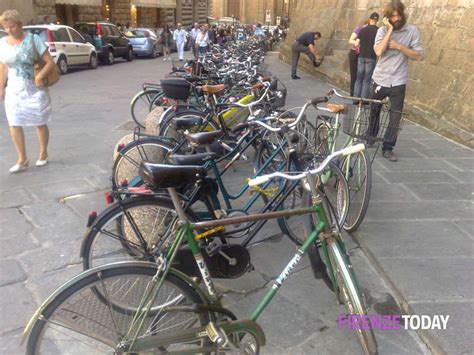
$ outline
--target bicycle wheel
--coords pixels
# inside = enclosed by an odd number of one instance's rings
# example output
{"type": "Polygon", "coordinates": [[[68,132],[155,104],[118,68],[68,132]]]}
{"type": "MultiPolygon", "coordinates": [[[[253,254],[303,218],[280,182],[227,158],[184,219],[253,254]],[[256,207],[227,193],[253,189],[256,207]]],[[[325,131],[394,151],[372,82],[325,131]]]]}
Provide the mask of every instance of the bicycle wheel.
{"type": "Polygon", "coordinates": [[[343,226],[346,231],[351,232],[355,231],[361,224],[366,214],[368,207],[370,198],[372,178],[372,172],[370,159],[368,154],[365,150],[354,154],[349,155],[342,159],[340,163],[340,167],[348,183],[350,195],[350,202],[347,217],[343,226]]]}
{"type": "MultiPolygon", "coordinates": [[[[145,293],[157,282],[153,280],[157,272],[155,264],[131,262],[107,265],[81,274],[56,291],[46,302],[39,318],[35,322],[28,337],[26,354],[100,354],[113,353],[128,332],[133,318],[145,293]],[[96,296],[99,291],[101,297],[96,296]]],[[[211,316],[207,313],[168,311],[163,307],[174,306],[181,306],[206,303],[199,293],[182,278],[170,271],[165,278],[164,283],[151,303],[153,311],[146,315],[142,329],[138,335],[138,339],[154,335],[171,335],[178,330],[206,325],[211,316]]],[[[166,348],[161,347],[155,350],[165,352],[184,348],[180,343],[166,348]]]]}
{"type": "MultiPolygon", "coordinates": [[[[148,261],[154,261],[159,251],[166,251],[174,240],[178,226],[178,218],[170,199],[162,196],[134,196],[113,204],[100,214],[89,229],[84,237],[81,252],[84,270],[109,263],[134,259],[148,261]]],[[[186,212],[188,219],[195,222],[197,218],[189,208],[186,212]]]]}
{"type": "Polygon", "coordinates": [[[223,346],[218,346],[215,353],[219,355],[224,354],[229,354],[256,355],[260,354],[260,345],[255,335],[249,332],[242,330],[226,334],[227,338],[227,344],[223,346]]]}
{"type": "Polygon", "coordinates": [[[124,180],[129,181],[138,175],[139,169],[141,162],[145,161],[153,163],[164,163],[166,156],[174,148],[170,145],[165,143],[158,138],[144,138],[131,142],[121,149],[119,154],[114,163],[112,170],[112,180],[113,188],[119,187],[124,180]]]}
{"type": "MultiPolygon", "coordinates": [[[[349,258],[341,245],[339,240],[335,239],[329,241],[327,245],[329,257],[337,286],[338,286],[338,300],[345,305],[349,313],[362,316],[366,315],[368,309],[364,301],[363,295],[360,293],[355,275],[351,264],[349,258]]],[[[377,354],[377,344],[373,330],[368,327],[370,329],[361,329],[357,330],[357,336],[365,354],[377,354]]]]}
{"type": "Polygon", "coordinates": [[[132,117],[136,124],[142,128],[145,128],[145,120],[147,116],[150,111],[151,103],[158,97],[163,97],[162,89],[152,88],[148,88],[140,92],[134,96],[131,102],[131,113],[132,117]]]}

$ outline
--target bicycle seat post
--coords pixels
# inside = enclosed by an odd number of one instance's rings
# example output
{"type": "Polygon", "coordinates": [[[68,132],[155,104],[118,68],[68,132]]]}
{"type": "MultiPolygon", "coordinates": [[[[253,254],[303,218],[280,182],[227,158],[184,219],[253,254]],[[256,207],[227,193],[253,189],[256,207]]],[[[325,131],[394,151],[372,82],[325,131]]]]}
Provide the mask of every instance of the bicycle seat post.
{"type": "Polygon", "coordinates": [[[184,210],[182,206],[181,201],[174,187],[172,187],[167,189],[179,218],[182,223],[188,223],[188,219],[187,218],[184,210]]]}

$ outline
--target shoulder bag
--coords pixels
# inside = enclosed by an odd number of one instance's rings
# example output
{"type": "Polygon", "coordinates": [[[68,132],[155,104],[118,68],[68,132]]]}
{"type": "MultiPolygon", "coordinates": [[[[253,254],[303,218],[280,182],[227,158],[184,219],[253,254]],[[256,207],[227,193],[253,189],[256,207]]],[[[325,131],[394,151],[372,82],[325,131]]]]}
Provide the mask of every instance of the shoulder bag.
{"type": "MultiPolygon", "coordinates": [[[[60,73],[59,69],[55,64],[53,68],[50,72],[49,72],[43,80],[43,82],[46,87],[50,87],[51,86],[58,82],[60,78],[60,73]]],[[[35,78],[42,69],[46,65],[40,56],[35,44],[34,35],[32,37],[32,45],[35,55],[34,74],[35,78]]]]}

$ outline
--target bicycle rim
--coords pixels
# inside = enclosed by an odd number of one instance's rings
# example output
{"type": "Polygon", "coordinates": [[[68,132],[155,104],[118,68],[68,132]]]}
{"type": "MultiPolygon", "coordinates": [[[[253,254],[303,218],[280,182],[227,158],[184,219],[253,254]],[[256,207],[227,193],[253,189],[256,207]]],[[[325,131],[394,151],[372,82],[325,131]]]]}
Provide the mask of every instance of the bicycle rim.
{"type": "MultiPolygon", "coordinates": [[[[136,263],[124,263],[119,265],[110,265],[99,268],[94,272],[77,278],[72,284],[57,295],[42,312],[42,317],[37,320],[30,333],[27,345],[27,354],[102,354],[111,353],[129,331],[131,322],[139,306],[143,296],[154,284],[153,280],[157,269],[149,263],[139,267],[136,263]],[[96,296],[99,289],[102,297],[96,296]],[[117,312],[117,305],[122,307],[117,312]]],[[[153,311],[145,316],[144,326],[138,334],[138,339],[153,335],[173,334],[176,330],[204,325],[209,322],[209,313],[177,312],[166,312],[165,306],[188,305],[205,302],[196,291],[183,280],[174,274],[168,274],[157,295],[152,302],[153,311]]],[[[181,349],[192,344],[178,344],[165,349],[159,348],[155,350],[168,351],[181,349]]]]}
{"type": "Polygon", "coordinates": [[[171,147],[161,142],[154,140],[147,139],[145,140],[140,140],[132,142],[123,149],[116,159],[112,172],[113,182],[116,187],[120,187],[123,181],[129,181],[135,177],[138,176],[140,164],[144,161],[155,163],[164,163],[166,156],[172,149],[171,147]]]}
{"type": "Polygon", "coordinates": [[[162,91],[157,89],[151,89],[144,91],[135,97],[131,105],[131,113],[132,117],[136,124],[142,128],[145,128],[145,121],[147,116],[150,111],[151,103],[154,102],[155,98],[162,96],[162,91]]]}
{"type": "MultiPolygon", "coordinates": [[[[334,241],[327,244],[332,267],[338,288],[339,288],[338,293],[340,301],[345,305],[349,313],[362,316],[367,314],[367,309],[363,297],[358,288],[356,278],[349,260],[348,256],[343,253],[337,241],[334,241]]],[[[360,343],[365,354],[377,354],[377,343],[372,329],[360,329],[356,331],[360,343]]]]}
{"type": "MultiPolygon", "coordinates": [[[[177,228],[178,218],[171,202],[162,198],[134,197],[116,204],[102,215],[98,217],[86,236],[85,236],[82,256],[84,270],[113,262],[136,260],[153,261],[159,251],[166,251],[173,241],[177,228]]],[[[189,219],[194,220],[191,214],[189,219]]]]}
{"type": "Polygon", "coordinates": [[[344,229],[349,232],[355,231],[361,224],[364,218],[368,208],[370,197],[372,178],[372,173],[370,160],[367,152],[363,151],[346,157],[341,161],[340,166],[348,183],[350,196],[350,203],[348,213],[344,225],[344,229]]]}

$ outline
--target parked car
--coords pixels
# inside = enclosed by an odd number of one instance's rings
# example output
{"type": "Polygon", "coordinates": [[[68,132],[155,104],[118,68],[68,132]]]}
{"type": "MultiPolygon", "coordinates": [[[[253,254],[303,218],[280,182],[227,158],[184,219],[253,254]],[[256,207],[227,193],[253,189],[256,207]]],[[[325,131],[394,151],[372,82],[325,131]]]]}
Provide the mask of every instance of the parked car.
{"type": "Polygon", "coordinates": [[[87,65],[93,69],[97,68],[98,59],[96,50],[94,46],[87,42],[83,36],[70,26],[60,25],[48,24],[50,25],[39,25],[25,26],[22,28],[26,31],[37,35],[47,44],[49,52],[53,58],[54,61],[59,68],[62,74],[66,74],[70,66],[81,65],[87,65]]]}
{"type": "Polygon", "coordinates": [[[136,56],[145,56],[155,58],[161,54],[163,54],[163,50],[162,45],[158,43],[159,39],[155,32],[148,28],[137,28],[133,29],[130,29],[124,32],[124,33],[129,40],[133,47],[133,54],[136,56]]]}
{"type": "Polygon", "coordinates": [[[3,29],[0,29],[0,38],[5,37],[7,34],[3,29]]]}
{"type": "Polygon", "coordinates": [[[87,23],[75,23],[74,28],[84,35],[89,43],[92,43],[95,47],[102,63],[110,65],[114,63],[115,58],[121,57],[128,61],[133,61],[133,48],[128,38],[113,24],[106,22],[89,22],[87,23]]]}

